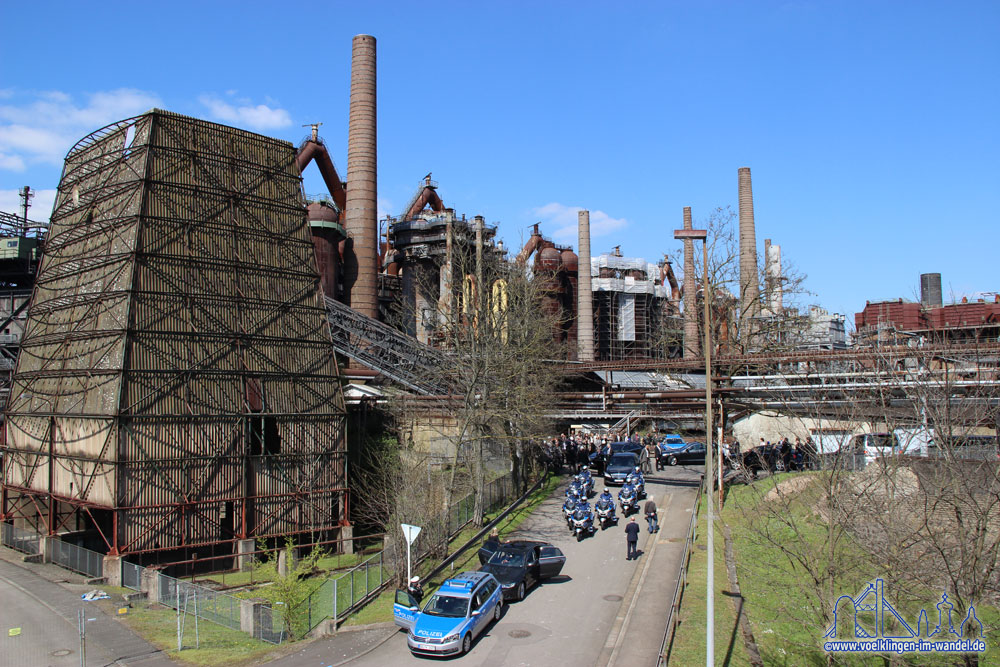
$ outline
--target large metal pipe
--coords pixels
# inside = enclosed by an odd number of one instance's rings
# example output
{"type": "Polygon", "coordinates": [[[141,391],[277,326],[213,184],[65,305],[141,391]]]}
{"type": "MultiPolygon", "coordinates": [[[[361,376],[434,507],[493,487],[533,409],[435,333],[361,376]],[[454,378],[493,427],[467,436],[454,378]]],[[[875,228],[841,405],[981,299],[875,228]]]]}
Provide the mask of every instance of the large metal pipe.
{"type": "Polygon", "coordinates": [[[591,258],[590,225],[589,211],[583,210],[578,212],[578,247],[577,314],[578,323],[577,330],[578,360],[583,361],[594,361],[593,308],[593,302],[591,272],[591,258]]]}
{"type": "Polygon", "coordinates": [[[346,195],[342,183],[327,149],[318,139],[309,139],[300,146],[296,158],[297,165],[301,174],[311,161],[315,160],[331,196],[339,209],[343,211],[346,205],[346,195]]]}
{"type": "Polygon", "coordinates": [[[370,35],[358,35],[353,38],[350,99],[345,227],[348,234],[353,240],[353,257],[345,263],[345,288],[350,290],[349,303],[356,311],[373,318],[377,317],[377,275],[378,271],[377,224],[377,135],[376,112],[376,39],[370,35]]]}
{"type": "Polygon", "coordinates": [[[740,167],[738,171],[739,231],[740,271],[740,330],[745,342],[749,342],[746,338],[749,334],[748,319],[759,316],[759,286],[753,201],[750,167],[740,167]]]}
{"type": "MultiPolygon", "coordinates": [[[[684,333],[683,337],[684,349],[683,358],[695,358],[700,356],[700,345],[698,327],[696,296],[696,283],[694,261],[694,240],[686,237],[683,241],[684,255],[684,269],[683,282],[684,286],[683,301],[684,333]]],[[[691,207],[683,207],[683,229],[692,230],[692,212],[691,207]]]]}

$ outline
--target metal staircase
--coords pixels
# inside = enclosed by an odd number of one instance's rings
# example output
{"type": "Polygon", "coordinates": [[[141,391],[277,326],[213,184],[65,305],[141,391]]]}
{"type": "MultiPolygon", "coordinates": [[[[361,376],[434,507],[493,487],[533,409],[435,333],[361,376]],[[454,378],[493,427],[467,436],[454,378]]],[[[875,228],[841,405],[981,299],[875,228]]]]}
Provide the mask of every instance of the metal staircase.
{"type": "Polygon", "coordinates": [[[393,328],[357,312],[348,306],[327,297],[325,301],[334,347],[337,351],[381,373],[386,377],[422,395],[441,395],[449,393],[447,387],[435,378],[441,378],[443,369],[447,368],[447,358],[441,352],[418,342],[413,338],[393,328]]]}

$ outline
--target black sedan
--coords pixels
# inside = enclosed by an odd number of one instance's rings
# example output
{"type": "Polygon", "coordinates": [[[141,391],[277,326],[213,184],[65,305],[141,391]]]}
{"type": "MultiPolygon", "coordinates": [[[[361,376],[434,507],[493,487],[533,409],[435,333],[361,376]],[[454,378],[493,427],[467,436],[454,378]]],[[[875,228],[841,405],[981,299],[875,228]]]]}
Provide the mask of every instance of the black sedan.
{"type": "Polygon", "coordinates": [[[638,455],[631,453],[623,452],[621,453],[612,454],[606,466],[604,474],[604,482],[605,486],[616,485],[623,485],[628,475],[633,472],[639,465],[638,455]]]}
{"type": "Polygon", "coordinates": [[[663,464],[674,466],[680,463],[705,463],[706,447],[704,443],[700,442],[689,442],[679,449],[668,450],[663,453],[663,464]]]}
{"type": "Polygon", "coordinates": [[[566,560],[560,549],[548,543],[527,540],[502,543],[492,553],[486,554],[486,545],[478,551],[482,565],[480,570],[491,574],[501,583],[504,599],[522,600],[531,587],[542,580],[558,576],[566,560]]]}

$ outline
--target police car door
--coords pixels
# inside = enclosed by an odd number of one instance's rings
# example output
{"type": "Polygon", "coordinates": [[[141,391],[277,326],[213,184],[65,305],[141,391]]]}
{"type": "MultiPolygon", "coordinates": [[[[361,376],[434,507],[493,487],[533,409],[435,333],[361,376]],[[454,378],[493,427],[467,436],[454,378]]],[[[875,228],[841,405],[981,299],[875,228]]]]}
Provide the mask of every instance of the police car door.
{"type": "Polygon", "coordinates": [[[397,589],[395,593],[395,601],[393,607],[393,614],[395,625],[411,631],[415,624],[419,610],[418,604],[415,598],[406,589],[397,589]]]}

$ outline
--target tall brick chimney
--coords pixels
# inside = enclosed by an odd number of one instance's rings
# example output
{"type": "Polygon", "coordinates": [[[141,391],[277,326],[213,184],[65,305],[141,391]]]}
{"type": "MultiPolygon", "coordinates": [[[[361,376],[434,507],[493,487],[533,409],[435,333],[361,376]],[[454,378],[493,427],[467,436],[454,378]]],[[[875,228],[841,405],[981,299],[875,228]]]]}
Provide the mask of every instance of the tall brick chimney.
{"type": "Polygon", "coordinates": [[[359,312],[373,318],[377,317],[378,230],[377,211],[377,135],[376,112],[376,39],[370,35],[358,35],[353,38],[351,76],[345,225],[348,236],[353,240],[353,256],[347,259],[344,266],[346,289],[350,290],[349,304],[359,312]]]}
{"type": "Polygon", "coordinates": [[[751,176],[750,167],[740,167],[738,172],[739,227],[740,279],[740,330],[745,342],[751,333],[747,325],[747,318],[757,317],[759,313],[759,284],[751,176]]]}
{"type": "MultiPolygon", "coordinates": [[[[694,264],[694,241],[690,239],[683,239],[684,253],[683,298],[684,314],[684,358],[694,358],[700,356],[697,310],[695,269],[694,264]]],[[[683,229],[692,230],[692,216],[691,207],[683,207],[683,229]]]]}
{"type": "Polygon", "coordinates": [[[577,306],[578,336],[577,340],[579,361],[595,361],[593,326],[593,303],[592,298],[590,224],[589,211],[581,209],[578,213],[578,285],[577,306]]]}

